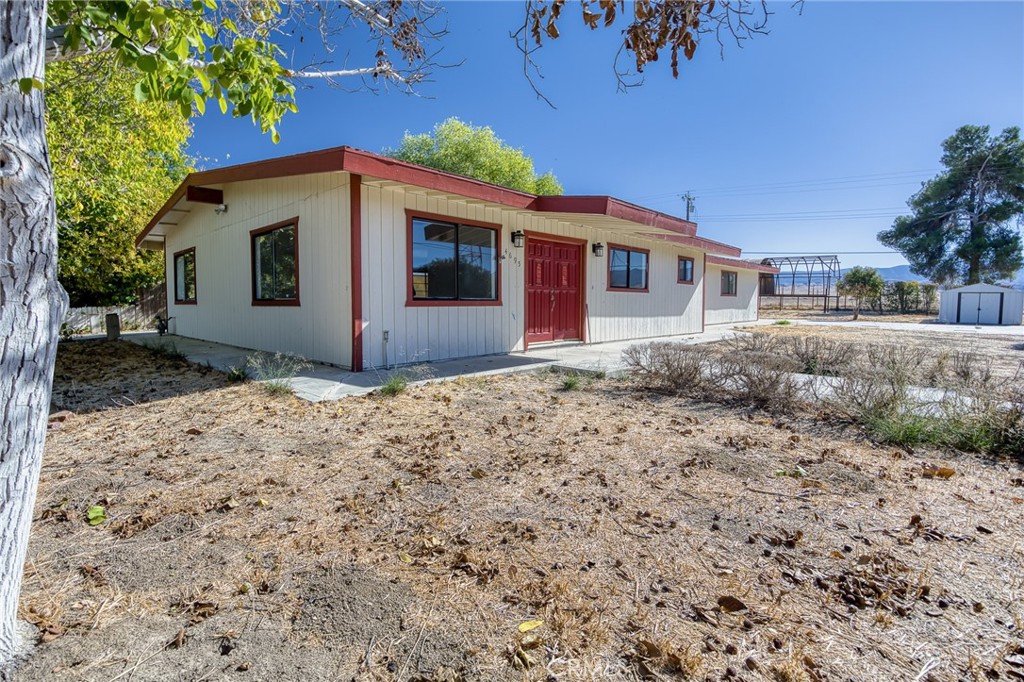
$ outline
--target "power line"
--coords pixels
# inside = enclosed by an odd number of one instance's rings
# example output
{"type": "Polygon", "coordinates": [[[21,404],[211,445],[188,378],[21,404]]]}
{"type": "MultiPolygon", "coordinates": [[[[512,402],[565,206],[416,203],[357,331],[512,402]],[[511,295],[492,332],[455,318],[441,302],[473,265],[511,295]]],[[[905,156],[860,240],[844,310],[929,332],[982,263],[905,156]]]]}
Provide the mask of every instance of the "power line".
{"type": "Polygon", "coordinates": [[[817,255],[827,253],[827,255],[867,255],[898,254],[901,252],[895,251],[850,251],[836,252],[816,251],[796,252],[792,251],[776,252],[752,251],[744,251],[744,255],[790,255],[794,256],[817,255]]]}

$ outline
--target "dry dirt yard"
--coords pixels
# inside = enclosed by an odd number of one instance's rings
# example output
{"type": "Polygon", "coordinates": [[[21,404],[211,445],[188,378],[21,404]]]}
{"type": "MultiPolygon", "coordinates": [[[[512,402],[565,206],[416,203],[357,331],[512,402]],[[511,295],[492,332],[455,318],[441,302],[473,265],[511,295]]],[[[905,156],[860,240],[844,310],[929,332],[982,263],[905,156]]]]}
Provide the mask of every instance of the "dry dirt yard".
{"type": "MultiPolygon", "coordinates": [[[[824,313],[817,309],[787,309],[761,308],[758,315],[762,319],[783,319],[794,320],[801,319],[828,322],[840,322],[853,321],[853,311],[846,310],[832,311],[824,313]]],[[[916,323],[921,324],[934,323],[938,320],[936,314],[913,313],[903,314],[890,313],[880,314],[871,310],[865,311],[861,310],[859,321],[866,321],[892,323],[916,323]]]]}
{"type": "Polygon", "coordinates": [[[601,379],[564,391],[562,377],[550,374],[460,380],[413,388],[396,397],[373,396],[313,405],[248,384],[228,384],[222,375],[124,342],[77,342],[61,345],[55,392],[58,413],[51,423],[20,612],[38,628],[40,644],[16,680],[642,680],[1024,680],[1024,468],[1019,461],[875,446],[856,430],[811,414],[797,419],[649,393],[625,380],[601,379]],[[86,511],[101,505],[105,518],[90,526],[86,511]]]}

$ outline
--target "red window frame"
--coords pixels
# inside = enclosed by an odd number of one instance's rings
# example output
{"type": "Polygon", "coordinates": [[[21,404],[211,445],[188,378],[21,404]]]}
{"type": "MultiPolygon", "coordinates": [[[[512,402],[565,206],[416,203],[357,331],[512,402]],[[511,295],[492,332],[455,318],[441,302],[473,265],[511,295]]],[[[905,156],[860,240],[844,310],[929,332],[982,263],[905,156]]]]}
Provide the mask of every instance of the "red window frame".
{"type": "Polygon", "coordinates": [[[695,262],[693,257],[679,256],[677,263],[677,283],[682,284],[687,284],[691,285],[694,283],[695,267],[695,262]],[[689,262],[690,266],[690,279],[681,279],[679,276],[679,266],[685,261],[689,262]]]}
{"type": "Polygon", "coordinates": [[[410,209],[406,209],[406,256],[407,292],[406,307],[485,307],[502,305],[502,225],[498,224],[437,214],[410,209]],[[413,223],[414,219],[431,220],[446,223],[488,229],[496,232],[496,299],[490,300],[426,299],[418,299],[414,298],[413,273],[413,223]]]}
{"type": "Polygon", "coordinates": [[[606,273],[606,291],[610,292],[627,293],[649,293],[651,268],[650,250],[637,247],[633,247],[619,244],[610,243],[607,245],[608,251],[606,273]],[[646,257],[645,287],[641,289],[624,287],[613,287],[611,283],[612,250],[620,250],[630,252],[644,253],[646,257]]]}
{"type": "Polygon", "coordinates": [[[736,297],[738,294],[738,272],[730,270],[721,270],[721,280],[720,278],[721,291],[720,295],[724,297],[736,297]],[[725,288],[726,276],[731,274],[733,283],[733,289],[732,293],[726,293],[725,288]]]}
{"type": "Polygon", "coordinates": [[[174,303],[177,305],[196,305],[198,296],[198,284],[196,250],[194,246],[174,253],[172,259],[172,266],[174,274],[174,303]],[[194,297],[190,299],[178,299],[178,275],[177,262],[179,257],[182,257],[191,253],[193,261],[193,279],[194,297]]]}
{"type": "Polygon", "coordinates": [[[290,306],[295,307],[300,305],[300,269],[299,256],[300,252],[299,243],[299,216],[295,217],[256,229],[250,231],[251,272],[252,306],[290,306]],[[296,293],[294,299],[258,299],[256,281],[256,238],[260,236],[293,225],[295,237],[295,289],[296,293]]]}

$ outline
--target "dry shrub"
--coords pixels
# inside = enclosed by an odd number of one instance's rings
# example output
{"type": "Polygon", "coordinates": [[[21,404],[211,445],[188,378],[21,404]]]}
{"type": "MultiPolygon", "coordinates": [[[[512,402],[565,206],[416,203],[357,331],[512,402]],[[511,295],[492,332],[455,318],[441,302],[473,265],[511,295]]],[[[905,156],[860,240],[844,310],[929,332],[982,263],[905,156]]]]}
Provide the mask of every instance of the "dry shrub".
{"type": "Polygon", "coordinates": [[[777,354],[784,342],[781,336],[763,332],[752,332],[745,334],[740,334],[725,340],[724,346],[729,354],[737,354],[754,353],[761,354],[777,354]]]}
{"type": "Polygon", "coordinates": [[[728,391],[744,402],[775,411],[790,411],[795,409],[801,398],[801,389],[794,375],[800,371],[800,364],[791,358],[768,353],[747,352],[735,354],[721,360],[722,373],[728,391]]]}
{"type": "Polygon", "coordinates": [[[904,345],[882,344],[872,344],[867,346],[866,359],[868,363],[867,372],[881,375],[885,381],[896,386],[909,386],[918,378],[920,368],[927,365],[928,356],[926,352],[919,348],[904,345]]]}
{"type": "Polygon", "coordinates": [[[626,349],[623,354],[625,362],[635,376],[647,387],[679,393],[692,393],[706,390],[715,387],[717,373],[715,357],[706,346],[693,346],[667,342],[652,342],[645,344],[635,345],[626,349]]]}
{"type": "Polygon", "coordinates": [[[988,386],[993,380],[992,362],[991,358],[981,356],[973,351],[955,351],[952,355],[952,372],[954,380],[960,385],[968,387],[988,386]]]}
{"type": "Polygon", "coordinates": [[[801,372],[814,375],[837,376],[843,374],[853,365],[857,357],[856,348],[853,344],[821,336],[787,337],[783,346],[784,351],[802,365],[801,372]]]}

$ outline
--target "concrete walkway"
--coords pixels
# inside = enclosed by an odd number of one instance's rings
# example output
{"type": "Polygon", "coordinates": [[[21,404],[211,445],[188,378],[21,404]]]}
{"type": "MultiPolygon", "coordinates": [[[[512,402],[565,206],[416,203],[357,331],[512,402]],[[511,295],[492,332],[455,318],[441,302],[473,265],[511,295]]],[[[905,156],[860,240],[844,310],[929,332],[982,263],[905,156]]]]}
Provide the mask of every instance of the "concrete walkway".
{"type": "MultiPolygon", "coordinates": [[[[704,333],[595,344],[564,344],[532,347],[526,352],[434,362],[388,369],[370,369],[360,373],[313,362],[291,379],[292,387],[298,397],[314,402],[370,393],[388,381],[391,376],[400,374],[408,378],[410,384],[420,384],[466,376],[486,376],[551,368],[563,371],[601,372],[615,374],[627,370],[622,354],[625,349],[635,344],[653,341],[699,344],[720,341],[737,334],[736,328],[773,325],[775,320],[767,319],[754,322],[707,326],[704,333]]],[[[237,347],[172,335],[160,337],[153,332],[124,333],[123,339],[144,345],[172,347],[193,362],[228,372],[231,368],[245,368],[248,357],[258,352],[237,347]]],[[[1024,338],[1024,327],[977,327],[966,325],[955,325],[845,321],[841,322],[792,320],[792,325],[825,326],[847,326],[956,334],[1001,335],[1024,338]]]]}
{"type": "MultiPolygon", "coordinates": [[[[532,347],[528,352],[486,356],[434,362],[388,369],[371,369],[358,373],[328,365],[312,362],[289,382],[298,397],[314,402],[367,394],[383,385],[392,375],[401,374],[408,378],[411,384],[420,384],[466,376],[484,376],[553,368],[564,371],[589,371],[613,374],[627,369],[621,354],[625,349],[642,341],[626,341],[600,344],[568,344],[532,347]]],[[[258,352],[237,347],[173,335],[159,336],[153,332],[124,333],[122,339],[145,346],[172,348],[186,356],[190,361],[227,372],[233,368],[245,368],[248,357],[258,352]]],[[[771,324],[769,320],[731,325],[709,326],[703,334],[666,337],[651,340],[692,344],[718,341],[736,334],[734,327],[771,324]]]]}

